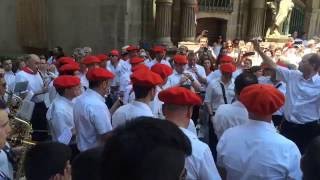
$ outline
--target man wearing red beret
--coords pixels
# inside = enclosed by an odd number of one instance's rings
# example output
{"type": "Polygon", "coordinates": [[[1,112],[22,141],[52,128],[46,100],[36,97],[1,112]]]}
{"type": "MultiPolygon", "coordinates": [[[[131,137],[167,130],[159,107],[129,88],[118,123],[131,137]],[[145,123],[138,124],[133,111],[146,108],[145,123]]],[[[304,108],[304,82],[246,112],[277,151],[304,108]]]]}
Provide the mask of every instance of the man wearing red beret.
{"type": "Polygon", "coordinates": [[[115,76],[111,82],[111,91],[110,93],[116,96],[115,94],[119,93],[120,82],[121,72],[121,68],[123,61],[120,61],[120,54],[118,50],[111,50],[109,54],[110,61],[107,62],[107,64],[106,69],[107,69],[115,75],[115,76]]]}
{"type": "Polygon", "coordinates": [[[168,81],[166,85],[167,87],[182,86],[188,86],[189,88],[193,87],[195,90],[196,91],[200,91],[201,87],[201,86],[197,79],[191,74],[187,72],[186,71],[186,64],[188,63],[187,58],[185,55],[182,55],[178,54],[173,57],[174,65],[174,70],[173,74],[168,77],[168,81]]]}
{"type": "Polygon", "coordinates": [[[112,117],[112,122],[113,128],[123,124],[127,121],[129,121],[137,117],[142,116],[146,116],[153,117],[153,113],[148,104],[154,99],[156,91],[156,86],[163,82],[162,78],[157,74],[147,69],[140,69],[133,72],[131,76],[131,80],[133,88],[132,88],[135,96],[135,100],[123,106],[116,110],[112,117]]]}
{"type": "Polygon", "coordinates": [[[100,61],[99,66],[103,68],[105,68],[107,64],[108,59],[109,60],[107,55],[103,54],[100,54],[96,56],[100,61]]]}
{"type": "Polygon", "coordinates": [[[221,175],[228,179],[302,179],[302,174],[300,168],[300,161],[301,155],[298,148],[295,143],[281,135],[277,131],[272,122],[272,114],[278,110],[285,102],[285,98],[283,94],[271,85],[254,84],[246,87],[241,91],[239,99],[249,112],[249,118],[248,122],[242,125],[231,128],[225,131],[219,141],[217,148],[218,155],[217,158],[217,164],[221,169],[221,175]]]}
{"type": "Polygon", "coordinates": [[[89,88],[81,96],[76,99],[73,113],[74,117],[77,139],[77,145],[79,150],[82,151],[95,147],[101,144],[107,136],[107,133],[112,130],[111,121],[111,116],[108,108],[105,103],[105,97],[108,93],[110,81],[114,76],[111,72],[103,68],[94,68],[89,70],[86,76],[89,81],[89,88]]]}
{"type": "Polygon", "coordinates": [[[220,65],[220,70],[222,74],[221,78],[211,81],[207,87],[204,101],[206,105],[209,116],[209,145],[215,157],[216,151],[217,138],[215,135],[212,123],[216,111],[219,106],[223,104],[231,104],[233,101],[235,96],[234,87],[234,80],[232,77],[233,72],[235,72],[236,68],[232,63],[226,63],[220,65]]]}
{"type": "Polygon", "coordinates": [[[240,125],[246,123],[248,120],[248,112],[244,106],[239,100],[239,97],[242,90],[243,89],[248,86],[254,84],[258,84],[258,80],[256,76],[254,74],[245,72],[236,77],[235,81],[235,85],[234,89],[235,93],[235,100],[233,103],[229,104],[224,104],[220,105],[217,109],[212,123],[213,123],[214,130],[216,135],[219,140],[224,131],[232,127],[240,125]]]}
{"type": "Polygon", "coordinates": [[[211,152],[209,148],[205,143],[201,142],[195,134],[187,129],[189,125],[193,110],[193,107],[202,103],[200,97],[191,91],[183,87],[174,87],[166,89],[160,92],[158,96],[161,101],[164,102],[163,109],[163,113],[167,120],[168,120],[180,127],[180,128],[189,139],[191,141],[192,151],[192,155],[186,158],[187,179],[206,180],[219,180],[221,179],[214,162],[211,152]]]}
{"type": "MultiPolygon", "coordinates": [[[[222,75],[222,73],[220,69],[218,69],[216,70],[208,76],[207,77],[207,82],[209,83],[215,79],[219,79],[222,75]]],[[[235,63],[232,57],[226,55],[222,55],[224,56],[221,56],[220,60],[220,64],[218,65],[221,65],[227,63],[233,63],[233,64],[235,63]]],[[[238,69],[232,74],[233,78],[235,78],[244,71],[242,69],[238,69]]]]}
{"type": "Polygon", "coordinates": [[[277,72],[277,79],[282,80],[286,85],[286,102],[284,106],[284,118],[280,132],[285,136],[295,142],[299,148],[301,153],[303,153],[305,148],[312,139],[320,134],[320,128],[319,124],[320,120],[320,77],[318,73],[320,70],[320,55],[313,53],[307,54],[301,58],[303,59],[299,64],[298,70],[290,70],[284,67],[282,67],[274,63],[260,48],[258,40],[254,40],[253,43],[255,49],[263,59],[263,63],[267,64],[272,69],[277,72]]]}
{"type": "Polygon", "coordinates": [[[165,64],[171,67],[171,65],[167,58],[166,57],[166,49],[162,46],[155,46],[152,48],[152,52],[153,51],[155,55],[155,59],[154,59],[151,61],[145,64],[149,67],[150,68],[154,65],[158,63],[165,64]]]}
{"type": "Polygon", "coordinates": [[[73,114],[73,107],[74,105],[72,101],[75,97],[79,96],[81,93],[80,79],[78,77],[69,75],[61,75],[53,81],[53,85],[55,88],[58,94],[50,106],[47,112],[46,116],[50,130],[52,139],[53,141],[57,141],[68,145],[71,143],[71,139],[75,134],[75,128],[73,114]]]}

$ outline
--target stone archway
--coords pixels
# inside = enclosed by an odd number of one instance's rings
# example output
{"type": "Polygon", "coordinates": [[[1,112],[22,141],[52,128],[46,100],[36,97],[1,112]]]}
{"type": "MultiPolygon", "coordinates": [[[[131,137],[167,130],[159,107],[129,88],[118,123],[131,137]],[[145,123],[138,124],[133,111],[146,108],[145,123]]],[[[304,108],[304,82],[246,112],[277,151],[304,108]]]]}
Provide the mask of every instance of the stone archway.
{"type": "Polygon", "coordinates": [[[196,31],[197,35],[201,33],[202,30],[207,30],[209,31],[208,34],[209,43],[210,45],[216,40],[219,35],[221,35],[225,38],[226,38],[227,26],[227,20],[219,18],[209,17],[205,18],[201,18],[197,19],[197,24],[196,31]]]}

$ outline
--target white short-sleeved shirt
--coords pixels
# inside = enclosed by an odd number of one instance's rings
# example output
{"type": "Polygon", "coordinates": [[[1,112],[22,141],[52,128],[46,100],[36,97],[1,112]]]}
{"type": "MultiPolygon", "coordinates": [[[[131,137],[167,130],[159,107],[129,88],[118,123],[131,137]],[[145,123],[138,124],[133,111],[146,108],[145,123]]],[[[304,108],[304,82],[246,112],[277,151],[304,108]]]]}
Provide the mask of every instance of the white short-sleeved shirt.
{"type": "MultiPolygon", "coordinates": [[[[174,73],[169,76],[166,84],[165,87],[169,88],[170,87],[177,86],[180,82],[181,78],[185,75],[184,74],[180,74],[178,73],[174,70],[173,72],[174,73]]],[[[196,82],[197,81],[196,76],[195,78],[193,74],[188,72],[189,71],[185,71],[185,72],[190,74],[193,78],[196,82]]],[[[190,84],[192,83],[190,82],[189,82],[190,84]]]]}
{"type": "MultiPolygon", "coordinates": [[[[150,70],[152,66],[158,63],[158,61],[156,59],[152,59],[154,60],[148,61],[144,64],[148,67],[149,67],[150,70]]],[[[166,59],[162,59],[160,62],[162,64],[168,65],[170,68],[171,66],[170,62],[166,59]]]]}
{"type": "Polygon", "coordinates": [[[163,102],[159,100],[158,96],[159,92],[163,90],[163,89],[158,86],[156,86],[156,91],[155,96],[153,101],[151,101],[149,105],[155,118],[165,119],[163,118],[165,118],[162,111],[162,105],[164,104],[163,102]]]}
{"type": "Polygon", "coordinates": [[[142,116],[153,117],[153,115],[152,111],[148,105],[142,102],[137,101],[133,101],[123,106],[116,110],[112,116],[112,125],[114,128],[125,123],[126,122],[138,117],[142,116]]]}
{"type": "MultiPolygon", "coordinates": [[[[42,79],[39,73],[35,74],[31,74],[24,71],[19,71],[16,75],[16,80],[15,78],[16,83],[19,82],[23,82],[28,81],[28,85],[27,90],[32,92],[35,93],[40,92],[43,90],[44,84],[42,79]]],[[[44,95],[42,94],[40,95],[35,96],[31,99],[36,103],[43,102],[44,98],[44,95]]]]}
{"type": "Polygon", "coordinates": [[[192,132],[184,128],[180,128],[183,132],[189,139],[191,143],[192,148],[192,152],[191,156],[187,157],[185,165],[187,170],[187,179],[190,180],[220,180],[221,178],[218,172],[212,156],[212,154],[208,145],[200,141],[196,135],[192,132]]]}
{"type": "MultiPolygon", "coordinates": [[[[221,69],[218,69],[214,71],[207,76],[207,82],[209,83],[214,80],[216,79],[220,79],[222,75],[221,71],[219,70],[221,69]]],[[[232,73],[232,78],[234,78],[234,79],[242,73],[244,71],[241,69],[237,69],[236,71],[232,73]]]]}
{"type": "Polygon", "coordinates": [[[116,67],[113,65],[112,65],[111,61],[108,61],[106,66],[106,70],[107,69],[115,75],[116,76],[112,79],[111,84],[111,86],[118,86],[120,85],[121,69],[123,61],[119,61],[116,67]]]}
{"type": "Polygon", "coordinates": [[[297,70],[290,70],[286,68],[278,66],[276,70],[277,70],[277,77],[286,83],[286,93],[285,110],[284,114],[286,119],[290,122],[300,124],[304,124],[310,122],[315,121],[320,119],[320,78],[319,74],[314,75],[313,77],[307,80],[303,78],[302,73],[297,70]]]}
{"type": "Polygon", "coordinates": [[[85,88],[84,89],[90,88],[89,87],[89,82],[87,78],[86,79],[86,74],[81,73],[79,77],[80,78],[81,86],[85,88]]]}
{"type": "Polygon", "coordinates": [[[247,123],[226,130],[219,140],[217,147],[217,165],[225,169],[227,173],[227,179],[232,180],[240,180],[263,179],[273,180],[284,179],[295,179],[299,180],[303,177],[300,168],[300,161],[301,155],[298,148],[292,141],[277,133],[277,131],[273,124],[266,122],[253,120],[249,120],[247,123]]]}
{"type": "Polygon", "coordinates": [[[74,119],[75,123],[77,142],[78,149],[81,151],[84,151],[88,149],[93,148],[101,144],[97,140],[99,140],[99,136],[104,134],[112,130],[111,121],[111,116],[109,111],[105,103],[104,97],[99,94],[95,91],[91,89],[88,89],[79,97],[75,100],[73,112],[74,119]]]}
{"type": "Polygon", "coordinates": [[[121,64],[120,68],[121,74],[128,73],[132,72],[131,71],[132,66],[129,61],[131,60],[125,60],[127,61],[120,59],[119,62],[120,66],[121,64]]]}
{"type": "MultiPolygon", "coordinates": [[[[61,142],[59,140],[63,136],[67,134],[67,135],[71,135],[70,139],[71,141],[72,133],[72,129],[74,129],[75,125],[74,126],[73,109],[74,103],[71,101],[62,96],[58,95],[56,97],[50,106],[47,112],[46,116],[51,132],[52,139],[53,141],[57,141],[61,142]],[[64,132],[68,130],[68,133],[64,132]]],[[[61,143],[65,143],[66,142],[62,142],[61,143]]]]}
{"type": "Polygon", "coordinates": [[[204,102],[207,103],[211,104],[212,110],[214,113],[220,105],[225,104],[223,94],[222,88],[220,84],[221,83],[224,85],[225,93],[227,100],[227,104],[231,104],[235,97],[234,86],[234,79],[231,79],[229,83],[226,85],[223,84],[220,79],[215,79],[214,81],[210,82],[206,90],[205,98],[204,102]]]}
{"type": "Polygon", "coordinates": [[[223,104],[219,106],[215,114],[213,122],[213,126],[216,134],[218,138],[219,139],[226,130],[232,127],[240,125],[245,123],[248,122],[248,112],[244,105],[240,102],[236,101],[231,104],[223,104]]]}

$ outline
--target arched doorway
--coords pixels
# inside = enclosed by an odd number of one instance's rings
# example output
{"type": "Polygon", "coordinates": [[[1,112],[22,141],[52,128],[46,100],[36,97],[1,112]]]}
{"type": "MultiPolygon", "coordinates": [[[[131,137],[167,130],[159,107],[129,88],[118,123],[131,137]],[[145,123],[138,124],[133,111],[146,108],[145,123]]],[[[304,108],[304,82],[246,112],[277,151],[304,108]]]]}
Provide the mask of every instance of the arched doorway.
{"type": "Polygon", "coordinates": [[[212,43],[216,40],[219,35],[222,35],[224,39],[226,37],[227,27],[227,21],[223,19],[218,18],[214,18],[210,17],[211,18],[203,18],[197,19],[197,23],[196,32],[198,36],[203,30],[207,30],[209,31],[208,34],[209,44],[212,45],[212,43]]]}

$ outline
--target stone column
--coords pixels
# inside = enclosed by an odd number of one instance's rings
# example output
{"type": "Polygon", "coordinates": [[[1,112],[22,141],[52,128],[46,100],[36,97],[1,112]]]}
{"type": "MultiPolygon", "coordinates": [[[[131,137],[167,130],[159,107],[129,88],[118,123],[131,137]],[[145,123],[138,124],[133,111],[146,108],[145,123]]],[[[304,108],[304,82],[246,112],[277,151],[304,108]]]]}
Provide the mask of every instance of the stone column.
{"type": "Polygon", "coordinates": [[[181,36],[181,40],[184,41],[194,41],[195,39],[196,32],[195,15],[195,10],[197,3],[197,1],[195,0],[183,0],[182,13],[182,17],[181,36]]]}
{"type": "Polygon", "coordinates": [[[155,24],[156,30],[156,43],[170,46],[172,45],[171,36],[171,28],[172,12],[172,8],[173,0],[156,0],[156,20],[155,24]]]}
{"type": "Polygon", "coordinates": [[[250,2],[252,2],[250,10],[251,11],[250,16],[250,20],[248,32],[248,38],[259,37],[264,37],[263,33],[265,22],[264,24],[265,14],[265,7],[266,3],[265,0],[253,0],[250,2]]]}

